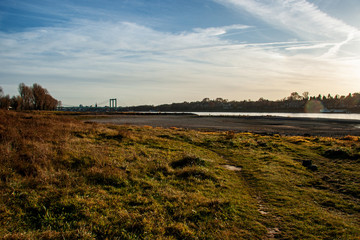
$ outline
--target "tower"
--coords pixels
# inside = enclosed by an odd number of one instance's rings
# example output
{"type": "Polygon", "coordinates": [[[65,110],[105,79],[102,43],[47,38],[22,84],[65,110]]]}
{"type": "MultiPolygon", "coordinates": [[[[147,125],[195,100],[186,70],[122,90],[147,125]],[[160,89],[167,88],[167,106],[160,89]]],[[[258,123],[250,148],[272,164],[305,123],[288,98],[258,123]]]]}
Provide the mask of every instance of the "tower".
{"type": "Polygon", "coordinates": [[[109,107],[112,108],[117,108],[117,99],[116,98],[114,99],[110,99],[109,102],[109,107]]]}

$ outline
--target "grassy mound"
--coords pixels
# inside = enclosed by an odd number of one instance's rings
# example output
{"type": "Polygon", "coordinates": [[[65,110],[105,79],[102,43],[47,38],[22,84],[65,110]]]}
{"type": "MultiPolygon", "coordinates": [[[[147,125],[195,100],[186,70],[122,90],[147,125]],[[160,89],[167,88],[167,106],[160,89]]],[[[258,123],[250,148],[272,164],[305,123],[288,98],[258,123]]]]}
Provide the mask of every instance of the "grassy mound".
{"type": "Polygon", "coordinates": [[[360,142],[358,137],[348,136],[340,139],[311,137],[264,136],[245,133],[215,133],[144,127],[101,125],[77,121],[73,116],[57,116],[52,113],[20,113],[0,111],[0,237],[6,239],[204,239],[357,239],[360,235],[360,164],[359,160],[360,142]],[[303,161],[311,161],[311,166],[316,165],[316,172],[303,165],[303,161]],[[241,171],[234,171],[225,166],[241,166],[241,171]]]}

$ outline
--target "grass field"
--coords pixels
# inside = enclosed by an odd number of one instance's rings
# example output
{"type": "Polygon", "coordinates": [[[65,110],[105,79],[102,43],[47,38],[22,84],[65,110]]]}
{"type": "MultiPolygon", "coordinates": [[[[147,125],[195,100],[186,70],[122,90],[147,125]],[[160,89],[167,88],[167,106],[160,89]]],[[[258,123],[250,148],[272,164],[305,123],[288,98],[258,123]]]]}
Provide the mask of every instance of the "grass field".
{"type": "Polygon", "coordinates": [[[360,142],[358,137],[348,136],[340,138],[268,136],[245,133],[221,132],[201,132],[189,130],[94,124],[76,120],[74,116],[62,116],[47,112],[20,113],[0,111],[0,236],[5,239],[274,239],[360,239],[360,142]]]}

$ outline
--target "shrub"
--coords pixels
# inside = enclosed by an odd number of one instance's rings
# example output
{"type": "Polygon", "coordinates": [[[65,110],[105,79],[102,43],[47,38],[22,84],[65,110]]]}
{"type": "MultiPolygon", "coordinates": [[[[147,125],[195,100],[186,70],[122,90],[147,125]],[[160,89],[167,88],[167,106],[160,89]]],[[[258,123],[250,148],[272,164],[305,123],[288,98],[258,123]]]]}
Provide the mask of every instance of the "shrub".
{"type": "Polygon", "coordinates": [[[177,161],[175,161],[171,163],[171,167],[176,168],[183,168],[189,166],[204,166],[206,165],[206,161],[199,158],[200,157],[192,156],[185,156],[185,157],[177,161]]]}
{"type": "Polygon", "coordinates": [[[340,149],[328,149],[330,150],[326,150],[323,155],[324,156],[331,159],[347,159],[351,158],[351,157],[350,153],[346,150],[340,149]]]}

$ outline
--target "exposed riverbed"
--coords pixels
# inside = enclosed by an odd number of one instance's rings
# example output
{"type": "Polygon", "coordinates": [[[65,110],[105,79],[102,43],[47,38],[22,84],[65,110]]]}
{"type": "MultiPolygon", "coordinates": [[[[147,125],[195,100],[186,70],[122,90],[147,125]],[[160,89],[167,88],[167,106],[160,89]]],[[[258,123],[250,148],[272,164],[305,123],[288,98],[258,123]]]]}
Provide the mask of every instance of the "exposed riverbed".
{"type": "Polygon", "coordinates": [[[302,135],[332,136],[336,137],[350,135],[360,136],[360,120],[354,119],[302,118],[304,117],[284,117],[262,116],[209,116],[187,115],[166,115],[150,114],[148,115],[107,115],[87,116],[86,121],[102,123],[109,123],[125,125],[131,125],[159,127],[168,128],[173,127],[206,131],[223,131],[250,132],[264,134],[302,135]]]}

